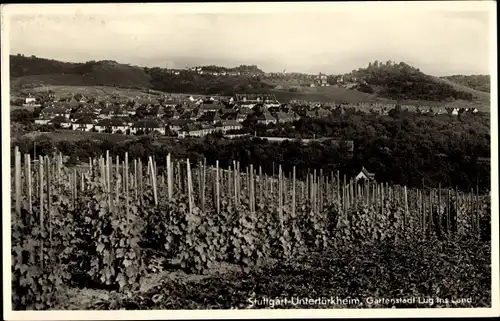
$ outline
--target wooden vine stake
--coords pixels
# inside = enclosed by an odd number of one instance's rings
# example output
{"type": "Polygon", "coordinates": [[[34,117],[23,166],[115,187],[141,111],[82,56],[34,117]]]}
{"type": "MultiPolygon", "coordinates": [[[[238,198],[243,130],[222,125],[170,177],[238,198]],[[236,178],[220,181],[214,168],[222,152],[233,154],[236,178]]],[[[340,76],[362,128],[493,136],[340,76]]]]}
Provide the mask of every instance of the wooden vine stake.
{"type": "Polygon", "coordinates": [[[203,162],[201,169],[201,188],[200,186],[201,192],[201,208],[204,212],[205,210],[205,192],[206,170],[206,159],[204,159],[203,162]]]}
{"type": "MultiPolygon", "coordinates": [[[[30,154],[26,154],[26,161],[27,165],[26,169],[27,173],[26,177],[27,179],[27,186],[28,204],[28,209],[29,213],[32,214],[32,187],[33,181],[32,183],[31,163],[31,158],[30,154]]],[[[30,221],[32,218],[30,214],[30,221]]]]}
{"type": "Polygon", "coordinates": [[[166,160],[167,168],[167,179],[168,199],[171,200],[172,200],[173,194],[173,185],[172,170],[171,157],[170,152],[167,156],[167,162],[166,160]]]}
{"type": "Polygon", "coordinates": [[[128,219],[129,211],[129,163],[128,152],[125,153],[124,170],[124,185],[125,193],[126,211],[127,217],[128,219]]]}
{"type": "Polygon", "coordinates": [[[281,165],[280,163],[279,168],[278,184],[279,202],[279,213],[280,219],[281,227],[282,231],[284,227],[283,216],[283,212],[282,193],[282,172],[281,165]]]}
{"type": "Polygon", "coordinates": [[[44,178],[44,164],[42,156],[39,156],[39,185],[40,213],[40,261],[41,271],[43,271],[44,265],[44,254],[43,256],[44,246],[43,238],[42,234],[44,230],[44,182],[43,184],[44,178]]]}
{"type": "Polygon", "coordinates": [[[293,166],[292,189],[292,217],[295,217],[296,203],[296,194],[295,196],[296,190],[296,170],[295,166],[293,166]]]}
{"type": "Polygon", "coordinates": [[[16,146],[15,149],[15,193],[16,193],[15,197],[16,201],[15,206],[17,216],[18,215],[20,215],[21,211],[21,165],[20,154],[18,146],[16,146]]]}
{"type": "Polygon", "coordinates": [[[407,217],[409,217],[408,207],[408,203],[407,188],[408,187],[404,186],[404,190],[405,204],[405,214],[403,224],[404,229],[406,229],[407,219],[407,217]]]}
{"type": "Polygon", "coordinates": [[[187,178],[188,192],[189,210],[189,211],[190,216],[193,212],[193,207],[192,182],[191,180],[192,178],[190,165],[189,158],[186,160],[187,174],[187,178]]]}
{"type": "Polygon", "coordinates": [[[215,180],[216,186],[216,192],[215,190],[216,198],[216,208],[218,215],[220,212],[220,184],[219,177],[220,179],[219,168],[219,162],[217,159],[216,164],[215,180]]]}
{"type": "Polygon", "coordinates": [[[150,169],[151,167],[151,179],[153,187],[153,194],[154,198],[155,206],[158,205],[157,193],[156,182],[156,177],[154,171],[154,165],[151,156],[149,156],[149,163],[151,164],[150,169]]]}
{"type": "Polygon", "coordinates": [[[250,200],[250,205],[251,213],[253,214],[255,211],[255,204],[254,185],[254,173],[253,166],[254,165],[250,164],[249,182],[250,200]]]}
{"type": "Polygon", "coordinates": [[[107,150],[106,153],[106,191],[108,202],[108,207],[110,212],[112,212],[111,195],[111,161],[109,153],[109,150],[107,150]]]}

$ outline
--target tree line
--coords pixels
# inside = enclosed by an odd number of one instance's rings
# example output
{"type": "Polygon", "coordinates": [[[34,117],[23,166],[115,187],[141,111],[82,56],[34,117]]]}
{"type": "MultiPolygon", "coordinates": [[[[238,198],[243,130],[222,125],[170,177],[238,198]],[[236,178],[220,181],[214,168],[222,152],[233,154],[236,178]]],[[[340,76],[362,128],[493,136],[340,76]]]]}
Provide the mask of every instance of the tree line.
{"type": "Polygon", "coordinates": [[[309,170],[322,168],[325,173],[338,170],[349,177],[356,175],[363,166],[375,174],[377,181],[407,185],[411,187],[428,186],[456,187],[469,191],[477,186],[483,190],[490,189],[490,163],[483,160],[490,157],[489,119],[487,115],[463,116],[429,116],[407,113],[394,114],[390,117],[363,113],[352,113],[337,117],[300,119],[291,125],[276,125],[271,135],[259,126],[260,134],[299,138],[310,137],[333,137],[337,140],[350,140],[354,142],[354,152],[349,152],[345,147],[328,142],[304,144],[297,140],[277,143],[257,138],[224,139],[219,135],[211,135],[201,138],[158,138],[146,136],[119,142],[108,139],[84,139],[76,143],[59,139],[55,141],[48,135],[40,135],[34,138],[23,136],[13,139],[12,147],[17,144],[23,153],[34,154],[35,141],[37,155],[50,154],[57,150],[71,157],[71,162],[81,161],[87,162],[88,158],[104,154],[107,149],[113,155],[123,155],[127,151],[130,157],[142,158],[146,161],[149,155],[155,156],[159,165],[163,164],[165,156],[169,153],[178,158],[190,158],[195,164],[203,158],[213,166],[217,159],[221,166],[227,166],[238,159],[243,167],[249,164],[262,167],[263,171],[269,174],[273,172],[273,165],[282,164],[284,170],[290,172],[295,165],[300,178],[309,170]]]}

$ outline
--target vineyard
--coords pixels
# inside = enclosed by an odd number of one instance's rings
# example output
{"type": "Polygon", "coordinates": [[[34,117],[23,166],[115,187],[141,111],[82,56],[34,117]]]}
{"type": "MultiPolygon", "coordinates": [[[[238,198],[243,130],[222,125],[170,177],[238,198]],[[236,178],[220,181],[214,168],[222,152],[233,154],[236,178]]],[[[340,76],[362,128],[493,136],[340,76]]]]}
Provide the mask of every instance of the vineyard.
{"type": "Polygon", "coordinates": [[[32,160],[29,155],[21,155],[16,147],[14,158],[12,194],[12,310],[40,310],[61,308],[67,294],[62,289],[68,286],[107,290],[113,298],[92,304],[88,309],[166,309],[249,308],[248,298],[286,296],[331,296],[333,292],[348,297],[412,295],[471,298],[468,306],[491,306],[490,233],[490,196],[453,189],[413,189],[368,181],[358,182],[340,174],[311,170],[304,180],[297,179],[295,170],[285,174],[278,165],[274,175],[263,174],[260,167],[241,168],[237,160],[228,168],[214,166],[166,157],[166,167],[157,167],[155,159],[129,159],[127,154],[110,156],[109,152],[97,159],[89,159],[87,166],[65,167],[62,155],[47,156],[32,160]],[[163,280],[146,291],[140,289],[141,282],[160,270],[177,270],[190,275],[209,275],[196,281],[163,280]],[[238,266],[238,272],[227,276],[213,275],[222,262],[238,266]]]}

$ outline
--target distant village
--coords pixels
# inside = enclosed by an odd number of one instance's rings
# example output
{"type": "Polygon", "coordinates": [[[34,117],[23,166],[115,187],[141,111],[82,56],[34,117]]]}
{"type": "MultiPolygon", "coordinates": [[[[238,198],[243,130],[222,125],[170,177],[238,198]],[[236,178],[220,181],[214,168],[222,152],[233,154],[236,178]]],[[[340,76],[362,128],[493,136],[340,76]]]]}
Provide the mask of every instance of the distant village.
{"type": "MultiPolygon", "coordinates": [[[[334,115],[341,115],[352,110],[387,115],[394,108],[422,114],[438,115],[442,114],[457,115],[465,113],[470,114],[479,112],[476,108],[433,108],[424,106],[366,103],[351,104],[330,102],[290,101],[286,103],[279,102],[273,94],[237,94],[233,97],[189,95],[169,95],[129,98],[115,96],[106,98],[98,97],[86,97],[80,93],[57,99],[51,94],[35,123],[41,125],[49,125],[65,129],[123,134],[155,134],[182,137],[198,137],[217,132],[224,134],[239,134],[244,127],[245,120],[250,117],[258,124],[266,125],[291,123],[302,118],[325,118],[334,115]]],[[[23,99],[24,106],[41,106],[40,97],[29,95],[23,99]]]]}

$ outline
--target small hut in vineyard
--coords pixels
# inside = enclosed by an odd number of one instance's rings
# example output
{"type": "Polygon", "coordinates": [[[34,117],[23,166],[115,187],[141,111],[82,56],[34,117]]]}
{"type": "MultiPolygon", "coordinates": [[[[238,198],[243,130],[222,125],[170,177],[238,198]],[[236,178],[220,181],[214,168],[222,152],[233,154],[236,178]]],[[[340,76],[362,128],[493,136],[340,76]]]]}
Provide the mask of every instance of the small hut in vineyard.
{"type": "Polygon", "coordinates": [[[363,166],[361,170],[357,176],[355,177],[355,181],[358,182],[370,181],[374,181],[375,179],[375,174],[373,173],[371,173],[363,166]]]}

